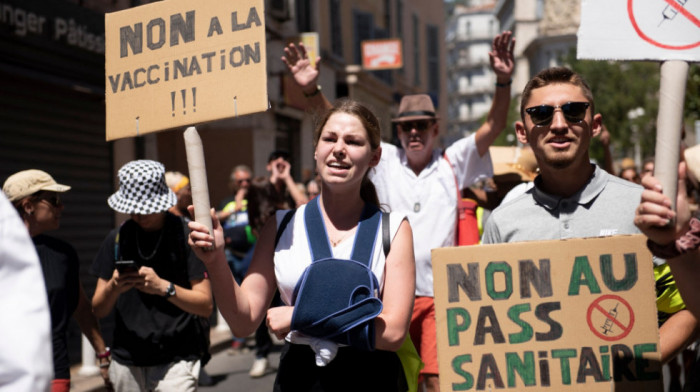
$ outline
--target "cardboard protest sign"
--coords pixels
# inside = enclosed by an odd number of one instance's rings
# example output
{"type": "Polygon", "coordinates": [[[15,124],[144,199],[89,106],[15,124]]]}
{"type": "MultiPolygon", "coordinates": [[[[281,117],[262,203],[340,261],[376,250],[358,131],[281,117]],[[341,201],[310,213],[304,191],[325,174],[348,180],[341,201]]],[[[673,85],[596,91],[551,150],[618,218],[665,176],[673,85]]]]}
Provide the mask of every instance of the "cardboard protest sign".
{"type": "Polygon", "coordinates": [[[657,391],[662,389],[660,359],[652,259],[642,235],[600,238],[533,242],[434,249],[432,255],[440,380],[442,391],[516,390],[540,391],[657,391]]]}
{"type": "Polygon", "coordinates": [[[210,0],[202,3],[183,0],[169,0],[149,4],[105,15],[106,71],[106,139],[110,140],[267,110],[268,106],[265,27],[265,12],[262,0],[210,0]]]}
{"type": "Polygon", "coordinates": [[[366,40],[361,42],[363,70],[374,70],[397,69],[403,67],[402,47],[400,39],[381,39],[377,40],[366,40]]]}
{"type": "Polygon", "coordinates": [[[620,1],[598,0],[586,0],[582,2],[580,29],[578,33],[578,57],[587,59],[662,60],[675,60],[700,61],[700,1],[652,0],[634,0],[620,1]]]}

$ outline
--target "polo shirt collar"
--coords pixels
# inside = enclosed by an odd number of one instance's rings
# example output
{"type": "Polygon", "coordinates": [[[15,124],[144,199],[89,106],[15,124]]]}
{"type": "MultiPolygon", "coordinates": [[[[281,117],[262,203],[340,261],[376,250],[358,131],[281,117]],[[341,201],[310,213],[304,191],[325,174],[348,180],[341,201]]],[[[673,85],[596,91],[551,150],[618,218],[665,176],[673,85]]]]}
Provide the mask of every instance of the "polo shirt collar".
{"type": "MultiPolygon", "coordinates": [[[[421,172],[417,177],[422,177],[428,174],[437,169],[441,155],[441,150],[434,149],[432,153],[431,161],[429,163],[421,172]]],[[[401,164],[411,172],[415,174],[410,167],[405,150],[401,150],[400,159],[401,164]]]]}
{"type": "Polygon", "coordinates": [[[534,182],[535,186],[533,192],[533,196],[536,202],[551,210],[558,208],[559,204],[562,200],[570,200],[580,205],[584,205],[588,204],[596,198],[604,189],[607,183],[608,179],[605,172],[596,165],[594,165],[594,171],[588,182],[575,194],[567,198],[563,198],[560,196],[548,194],[542,190],[541,185],[542,182],[541,175],[538,175],[534,182]]]}

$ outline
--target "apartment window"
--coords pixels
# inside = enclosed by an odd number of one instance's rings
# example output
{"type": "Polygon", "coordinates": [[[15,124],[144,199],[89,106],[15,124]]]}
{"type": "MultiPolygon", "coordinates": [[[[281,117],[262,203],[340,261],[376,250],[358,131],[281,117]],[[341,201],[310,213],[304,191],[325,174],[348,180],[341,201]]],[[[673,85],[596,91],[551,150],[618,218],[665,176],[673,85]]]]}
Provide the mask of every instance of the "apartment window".
{"type": "MultiPolygon", "coordinates": [[[[439,97],[440,85],[440,76],[441,74],[439,66],[439,51],[440,47],[439,28],[433,25],[428,25],[426,28],[427,60],[428,82],[428,91],[439,97]]],[[[469,82],[471,85],[471,75],[469,75],[469,82]]]]}
{"type": "MultiPolygon", "coordinates": [[[[374,22],[374,15],[370,13],[356,10],[353,13],[354,35],[354,60],[356,64],[362,64],[362,48],[361,44],[364,40],[389,38],[387,30],[376,28],[374,22]]],[[[380,71],[371,71],[378,78],[391,85],[393,82],[391,71],[387,70],[380,71]]]]}
{"type": "Polygon", "coordinates": [[[341,0],[330,0],[330,17],[331,49],[333,54],[342,57],[343,53],[342,37],[341,20],[341,0]]]}
{"type": "Polygon", "coordinates": [[[310,0],[295,0],[296,13],[295,18],[296,18],[297,26],[299,32],[309,32],[315,30],[312,25],[312,20],[310,4],[310,0]]]}
{"type": "MultiPolygon", "coordinates": [[[[391,70],[382,70],[378,71],[372,71],[375,76],[389,85],[393,85],[393,74],[391,70]]],[[[387,30],[375,28],[374,31],[374,39],[386,39],[390,37],[387,30]]]]}
{"type": "Polygon", "coordinates": [[[539,20],[540,19],[542,19],[544,11],[544,0],[538,0],[536,1],[535,14],[535,18],[539,20]]]}
{"type": "Polygon", "coordinates": [[[384,13],[385,25],[384,27],[387,32],[391,32],[391,0],[384,0],[384,13]]]}
{"type": "MultiPolygon", "coordinates": [[[[405,44],[403,38],[403,0],[396,0],[396,36],[402,39],[402,51],[405,57],[405,44]]],[[[404,72],[404,66],[398,70],[402,75],[404,72]]]]}
{"type": "Polygon", "coordinates": [[[354,60],[355,64],[361,64],[362,62],[361,43],[362,41],[374,38],[374,16],[370,13],[355,10],[353,13],[354,35],[355,50],[354,51],[354,60]]]}
{"type": "Polygon", "coordinates": [[[414,80],[414,84],[417,86],[421,84],[420,71],[420,25],[418,17],[416,14],[412,14],[413,34],[413,50],[414,80]]]}

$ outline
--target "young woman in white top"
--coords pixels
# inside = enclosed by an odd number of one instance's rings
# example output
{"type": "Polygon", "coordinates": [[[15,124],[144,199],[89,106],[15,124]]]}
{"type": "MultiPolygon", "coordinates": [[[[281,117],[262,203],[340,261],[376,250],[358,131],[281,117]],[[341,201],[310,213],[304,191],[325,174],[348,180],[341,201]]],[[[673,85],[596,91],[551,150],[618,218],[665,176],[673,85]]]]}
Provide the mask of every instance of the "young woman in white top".
{"type": "MultiPolygon", "coordinates": [[[[190,243],[208,268],[217,305],[236,336],[248,336],[264,318],[271,332],[287,341],[283,350],[274,391],[320,391],[359,390],[396,391],[405,390],[405,378],[396,352],[404,343],[411,317],[415,284],[415,269],[411,227],[403,215],[390,214],[391,249],[385,259],[382,242],[382,231],[378,230],[371,268],[380,283],[379,297],[384,306],[375,321],[375,351],[363,351],[347,346],[337,347],[334,343],[303,335],[290,329],[294,308],[291,304],[292,293],[301,274],[312,261],[304,224],[304,210],[307,205],[302,205],[284,229],[276,245],[276,236],[279,224],[286,211],[279,211],[274,220],[270,219],[262,230],[248,274],[239,287],[232,278],[224,257],[222,229],[214,218],[214,237],[210,236],[203,225],[191,221],[190,243]],[[267,309],[278,287],[285,306],[267,309]],[[210,247],[215,242],[215,250],[207,252],[201,249],[210,247]]],[[[315,161],[322,181],[319,207],[334,257],[348,259],[352,249],[354,236],[366,202],[378,205],[376,193],[366,174],[379,162],[381,154],[379,121],[371,111],[359,103],[345,100],[338,103],[322,118],[315,132],[315,161]]]]}

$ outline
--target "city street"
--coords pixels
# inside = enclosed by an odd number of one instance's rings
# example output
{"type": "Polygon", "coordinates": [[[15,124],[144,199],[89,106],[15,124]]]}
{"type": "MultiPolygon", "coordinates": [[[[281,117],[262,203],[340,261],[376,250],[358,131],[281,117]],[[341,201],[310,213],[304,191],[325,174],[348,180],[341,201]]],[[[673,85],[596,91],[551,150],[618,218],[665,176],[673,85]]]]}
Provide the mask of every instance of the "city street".
{"type": "MultiPolygon", "coordinates": [[[[231,391],[262,392],[268,392],[272,390],[279,361],[280,351],[283,343],[273,339],[274,345],[269,356],[269,367],[265,376],[255,379],[250,377],[248,373],[254,360],[254,340],[251,336],[247,341],[247,349],[232,355],[228,349],[231,342],[231,336],[228,330],[214,330],[212,332],[212,357],[205,368],[207,372],[214,380],[215,384],[207,387],[201,386],[198,391],[210,392],[231,391]]],[[[76,365],[71,370],[72,375],[71,392],[100,392],[104,391],[102,380],[98,374],[83,375],[79,374],[80,366],[76,365]]]]}
{"type": "MultiPolygon", "coordinates": [[[[281,343],[274,346],[272,352],[268,358],[270,362],[269,369],[265,376],[260,378],[251,378],[248,374],[254,359],[254,350],[242,353],[238,353],[234,355],[230,355],[228,349],[221,350],[214,354],[212,358],[205,368],[207,372],[217,383],[212,386],[198,388],[202,392],[229,392],[235,390],[253,392],[271,392],[274,383],[277,367],[279,363],[279,352],[281,347],[281,343]]],[[[249,339],[249,348],[253,342],[249,339]]]]}

